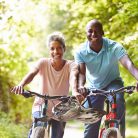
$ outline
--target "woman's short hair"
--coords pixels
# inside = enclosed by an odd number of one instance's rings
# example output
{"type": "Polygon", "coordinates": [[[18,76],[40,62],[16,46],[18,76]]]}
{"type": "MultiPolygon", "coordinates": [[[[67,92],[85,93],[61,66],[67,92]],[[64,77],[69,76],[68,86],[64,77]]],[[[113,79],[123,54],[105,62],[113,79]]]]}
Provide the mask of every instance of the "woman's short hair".
{"type": "Polygon", "coordinates": [[[54,32],[48,36],[47,39],[47,46],[49,46],[52,41],[58,41],[63,47],[64,49],[65,47],[65,40],[63,34],[60,32],[54,32]]]}

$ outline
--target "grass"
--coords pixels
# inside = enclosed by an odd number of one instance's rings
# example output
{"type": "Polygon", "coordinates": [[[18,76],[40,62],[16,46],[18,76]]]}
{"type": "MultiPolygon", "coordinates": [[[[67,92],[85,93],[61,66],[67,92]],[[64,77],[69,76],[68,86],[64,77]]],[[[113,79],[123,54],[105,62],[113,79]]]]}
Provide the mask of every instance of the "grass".
{"type": "Polygon", "coordinates": [[[0,119],[1,117],[0,122],[0,138],[27,138],[28,130],[29,130],[28,125],[28,124],[19,123],[19,124],[14,123],[8,116],[9,115],[3,114],[0,112],[0,119]]]}

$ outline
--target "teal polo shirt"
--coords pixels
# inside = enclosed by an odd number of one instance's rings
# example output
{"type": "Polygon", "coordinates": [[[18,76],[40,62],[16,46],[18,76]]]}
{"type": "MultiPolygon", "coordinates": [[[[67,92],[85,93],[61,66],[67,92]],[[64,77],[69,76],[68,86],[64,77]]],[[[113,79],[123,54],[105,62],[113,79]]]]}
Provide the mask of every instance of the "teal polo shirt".
{"type": "Polygon", "coordinates": [[[89,46],[89,42],[87,41],[81,45],[77,51],[75,53],[75,60],[78,64],[81,63],[85,63],[86,67],[86,78],[88,86],[89,87],[101,89],[106,87],[110,82],[116,79],[121,79],[120,76],[119,67],[118,62],[120,58],[127,54],[127,53],[123,46],[119,43],[109,39],[103,37],[103,46],[99,53],[94,52],[89,46]]]}

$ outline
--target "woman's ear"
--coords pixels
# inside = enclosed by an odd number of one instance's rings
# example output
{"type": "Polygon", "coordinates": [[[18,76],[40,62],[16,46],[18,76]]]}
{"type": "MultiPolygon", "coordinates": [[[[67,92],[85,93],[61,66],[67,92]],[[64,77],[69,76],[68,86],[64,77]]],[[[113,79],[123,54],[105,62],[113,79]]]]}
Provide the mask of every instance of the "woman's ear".
{"type": "Polygon", "coordinates": [[[64,47],[64,53],[66,51],[66,47],[64,47]]]}

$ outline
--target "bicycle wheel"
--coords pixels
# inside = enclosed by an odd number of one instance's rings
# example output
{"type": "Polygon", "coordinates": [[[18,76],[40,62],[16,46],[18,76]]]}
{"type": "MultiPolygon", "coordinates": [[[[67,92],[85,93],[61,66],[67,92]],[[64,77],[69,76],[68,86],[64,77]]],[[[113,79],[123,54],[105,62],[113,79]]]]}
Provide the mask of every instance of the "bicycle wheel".
{"type": "Polygon", "coordinates": [[[41,127],[40,126],[33,128],[31,136],[31,138],[50,138],[48,136],[48,132],[46,128],[45,127],[41,127]]]}
{"type": "Polygon", "coordinates": [[[113,128],[109,128],[103,131],[102,136],[101,138],[122,138],[120,132],[118,128],[111,127],[113,128]]]}

